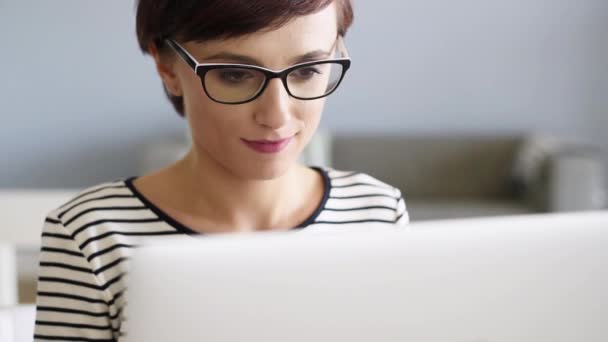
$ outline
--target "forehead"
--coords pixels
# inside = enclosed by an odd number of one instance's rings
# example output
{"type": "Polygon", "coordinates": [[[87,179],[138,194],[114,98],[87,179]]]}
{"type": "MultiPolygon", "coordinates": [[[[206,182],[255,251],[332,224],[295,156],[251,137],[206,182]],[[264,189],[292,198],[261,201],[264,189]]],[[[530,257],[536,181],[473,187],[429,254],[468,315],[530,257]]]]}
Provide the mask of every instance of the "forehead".
{"type": "Polygon", "coordinates": [[[338,34],[337,27],[337,15],[335,3],[314,14],[296,18],[278,29],[267,31],[262,31],[236,38],[207,41],[201,43],[187,42],[187,47],[202,63],[206,57],[225,52],[248,56],[263,62],[265,67],[283,68],[287,62],[298,56],[317,50],[329,51],[335,42],[338,34]]]}

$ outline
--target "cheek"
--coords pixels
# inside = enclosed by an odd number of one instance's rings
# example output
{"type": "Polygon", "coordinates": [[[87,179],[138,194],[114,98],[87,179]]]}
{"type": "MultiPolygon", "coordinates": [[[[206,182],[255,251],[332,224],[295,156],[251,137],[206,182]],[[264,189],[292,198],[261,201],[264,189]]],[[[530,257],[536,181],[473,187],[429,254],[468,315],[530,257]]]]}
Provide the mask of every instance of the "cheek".
{"type": "Polygon", "coordinates": [[[319,99],[321,100],[305,102],[303,108],[299,111],[298,120],[301,122],[304,133],[307,140],[313,135],[317,128],[320,122],[325,103],[325,99],[319,99]]]}
{"type": "Polygon", "coordinates": [[[182,90],[184,105],[186,113],[193,113],[200,112],[201,108],[205,108],[205,101],[207,97],[204,92],[203,86],[202,86],[200,78],[191,72],[191,74],[186,74],[187,76],[181,78],[180,83],[182,90]]]}
{"type": "Polygon", "coordinates": [[[205,95],[204,98],[196,101],[188,111],[188,120],[193,138],[209,147],[214,146],[213,149],[226,144],[233,140],[237,140],[243,132],[246,132],[245,127],[246,123],[243,120],[245,113],[239,113],[238,109],[224,105],[218,104],[210,100],[205,95]]]}
{"type": "Polygon", "coordinates": [[[235,122],[231,122],[230,119],[235,117],[234,112],[235,108],[228,107],[213,101],[206,96],[199,77],[194,75],[186,77],[182,80],[182,85],[186,115],[192,132],[192,137],[197,137],[197,140],[203,139],[208,142],[212,143],[232,128],[234,128],[235,122]]]}

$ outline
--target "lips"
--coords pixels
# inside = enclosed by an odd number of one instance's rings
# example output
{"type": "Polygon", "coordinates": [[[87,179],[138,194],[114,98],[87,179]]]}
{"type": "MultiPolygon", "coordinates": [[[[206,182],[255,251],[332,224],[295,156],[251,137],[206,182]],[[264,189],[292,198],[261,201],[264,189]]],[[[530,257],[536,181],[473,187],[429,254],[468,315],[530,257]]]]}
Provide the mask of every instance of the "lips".
{"type": "Polygon", "coordinates": [[[243,139],[241,139],[246,145],[257,152],[262,153],[269,154],[278,153],[285,149],[293,139],[293,137],[277,140],[262,140],[254,141],[243,139]]]}

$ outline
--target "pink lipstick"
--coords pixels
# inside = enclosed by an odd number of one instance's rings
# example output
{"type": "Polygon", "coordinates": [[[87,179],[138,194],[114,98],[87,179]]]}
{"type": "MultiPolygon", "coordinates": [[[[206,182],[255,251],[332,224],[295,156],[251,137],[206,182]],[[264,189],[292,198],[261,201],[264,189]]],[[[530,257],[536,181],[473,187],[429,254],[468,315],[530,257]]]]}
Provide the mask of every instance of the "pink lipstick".
{"type": "Polygon", "coordinates": [[[285,149],[289,144],[294,137],[290,137],[290,138],[272,141],[268,140],[251,141],[243,139],[241,139],[247,146],[256,151],[262,153],[269,154],[278,153],[285,149]]]}

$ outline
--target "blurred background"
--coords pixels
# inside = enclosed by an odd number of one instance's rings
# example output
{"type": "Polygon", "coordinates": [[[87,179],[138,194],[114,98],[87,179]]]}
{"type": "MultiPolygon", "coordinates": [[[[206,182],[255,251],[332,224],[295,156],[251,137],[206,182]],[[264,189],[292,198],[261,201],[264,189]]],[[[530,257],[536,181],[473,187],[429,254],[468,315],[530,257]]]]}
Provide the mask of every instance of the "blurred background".
{"type": "MultiPolygon", "coordinates": [[[[469,135],[502,136],[534,132],[584,140],[608,146],[608,17],[608,3],[604,0],[464,0],[455,4],[447,0],[377,1],[355,1],[356,22],[346,41],[355,65],[339,92],[329,100],[323,123],[333,133],[386,133],[414,135],[469,135]]],[[[3,44],[0,60],[0,98],[3,128],[0,140],[0,188],[83,187],[102,181],[138,174],[137,161],[142,148],[166,138],[182,135],[185,123],[175,115],[164,95],[151,61],[138,50],[134,29],[134,2],[127,0],[108,0],[101,2],[70,0],[39,1],[31,0],[0,0],[0,37],[3,44]]]]}
{"type": "MultiPolygon", "coordinates": [[[[320,133],[302,158],[304,162],[367,172],[402,189],[413,220],[420,220],[607,208],[605,175],[608,136],[608,0],[410,0],[355,1],[356,21],[346,40],[354,65],[338,92],[329,99],[320,133]]],[[[5,223],[0,229],[0,241],[35,249],[45,214],[81,189],[105,181],[138,175],[178,158],[188,146],[185,122],[175,114],[163,92],[151,59],[140,52],[135,38],[134,2],[130,0],[85,1],[81,0],[0,0],[0,112],[2,116],[0,143],[0,206],[5,223]]],[[[18,272],[35,272],[24,265],[18,272]]]]}

